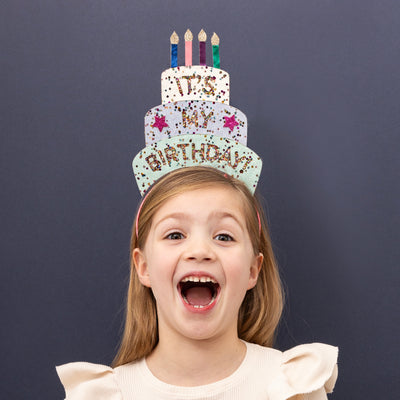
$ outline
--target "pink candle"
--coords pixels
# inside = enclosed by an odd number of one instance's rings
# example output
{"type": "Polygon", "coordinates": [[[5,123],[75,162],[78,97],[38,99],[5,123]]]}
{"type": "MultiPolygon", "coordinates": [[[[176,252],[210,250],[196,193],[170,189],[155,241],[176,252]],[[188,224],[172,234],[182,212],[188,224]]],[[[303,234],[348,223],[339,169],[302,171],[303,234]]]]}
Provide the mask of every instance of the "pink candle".
{"type": "Polygon", "coordinates": [[[192,33],[188,28],[184,36],[185,40],[185,66],[192,66],[192,45],[193,35],[192,33]]]}
{"type": "Polygon", "coordinates": [[[206,65],[206,44],[207,36],[204,30],[202,29],[198,35],[199,44],[200,62],[199,64],[202,65],[206,65]]]}

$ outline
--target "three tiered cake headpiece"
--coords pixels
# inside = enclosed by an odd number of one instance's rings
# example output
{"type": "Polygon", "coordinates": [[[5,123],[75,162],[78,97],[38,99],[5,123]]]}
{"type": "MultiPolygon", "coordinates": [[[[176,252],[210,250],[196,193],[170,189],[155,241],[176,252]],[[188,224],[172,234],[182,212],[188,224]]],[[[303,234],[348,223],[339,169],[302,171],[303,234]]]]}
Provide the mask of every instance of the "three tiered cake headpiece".
{"type": "Polygon", "coordinates": [[[193,35],[188,29],[185,35],[185,66],[178,66],[177,58],[179,37],[175,32],[171,35],[171,67],[161,74],[161,86],[162,104],[151,109],[145,114],[145,136],[146,146],[134,159],[132,164],[137,184],[142,195],[160,178],[171,171],[181,168],[193,166],[206,166],[218,169],[244,182],[253,194],[261,172],[262,162],[259,156],[247,147],[247,118],[241,111],[229,105],[229,97],[230,89],[229,74],[220,68],[219,39],[215,32],[211,39],[213,54],[213,67],[206,65],[206,34],[202,29],[198,36],[199,41],[200,65],[192,65],[192,47],[193,35]]]}

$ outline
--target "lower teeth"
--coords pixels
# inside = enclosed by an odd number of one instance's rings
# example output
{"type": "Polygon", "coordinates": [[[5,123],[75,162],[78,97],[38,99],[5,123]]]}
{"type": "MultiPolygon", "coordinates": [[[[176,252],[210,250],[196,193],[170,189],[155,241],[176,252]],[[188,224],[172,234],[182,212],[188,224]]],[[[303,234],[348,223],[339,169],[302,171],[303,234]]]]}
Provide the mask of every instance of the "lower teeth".
{"type": "Polygon", "coordinates": [[[186,297],[184,296],[182,296],[184,300],[187,304],[192,306],[193,307],[197,309],[201,309],[206,307],[213,303],[214,299],[215,301],[216,296],[213,296],[210,302],[206,305],[194,305],[190,304],[186,297]]]}

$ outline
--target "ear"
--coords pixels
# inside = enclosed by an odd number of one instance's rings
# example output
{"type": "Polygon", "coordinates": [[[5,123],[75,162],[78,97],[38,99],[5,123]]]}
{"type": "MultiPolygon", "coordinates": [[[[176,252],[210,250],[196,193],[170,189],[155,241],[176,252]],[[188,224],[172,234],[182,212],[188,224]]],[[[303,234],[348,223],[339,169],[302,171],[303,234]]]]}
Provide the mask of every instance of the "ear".
{"type": "Polygon", "coordinates": [[[144,254],[142,250],[136,247],[133,251],[132,255],[132,259],[135,266],[136,272],[138,276],[139,280],[144,286],[151,287],[150,278],[148,271],[146,259],[144,254]]]}
{"type": "Polygon", "coordinates": [[[249,280],[247,290],[251,289],[256,285],[258,277],[263,261],[264,257],[262,253],[260,253],[256,256],[254,256],[254,258],[253,262],[250,267],[249,276],[249,280]]]}

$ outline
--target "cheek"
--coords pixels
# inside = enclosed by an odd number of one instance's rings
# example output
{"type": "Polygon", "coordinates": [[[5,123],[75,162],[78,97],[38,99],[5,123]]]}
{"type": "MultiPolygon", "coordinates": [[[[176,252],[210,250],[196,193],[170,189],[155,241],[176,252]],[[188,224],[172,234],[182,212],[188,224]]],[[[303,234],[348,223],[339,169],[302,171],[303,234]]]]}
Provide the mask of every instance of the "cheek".
{"type": "Polygon", "coordinates": [[[251,268],[253,260],[249,255],[238,254],[237,257],[234,257],[231,264],[229,268],[229,275],[233,282],[235,282],[238,287],[238,289],[242,287],[245,292],[248,288],[249,281],[251,278],[251,268]]]}
{"type": "Polygon", "coordinates": [[[172,255],[168,255],[163,251],[159,249],[154,249],[154,251],[150,250],[149,253],[148,262],[147,266],[149,275],[153,286],[158,285],[159,286],[165,284],[171,280],[174,270],[174,258],[172,255]]]}
{"type": "Polygon", "coordinates": [[[243,287],[245,291],[249,289],[254,286],[257,280],[257,276],[255,276],[254,271],[254,257],[253,253],[248,253],[244,254],[238,254],[236,258],[234,258],[234,264],[231,269],[231,276],[234,281],[238,283],[238,286],[243,287]]]}

